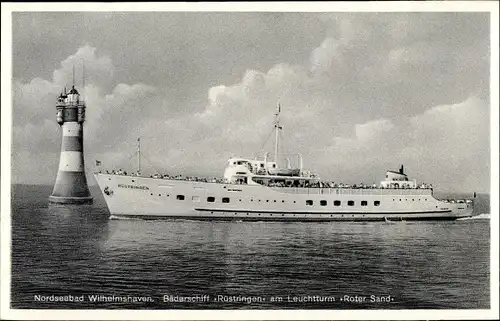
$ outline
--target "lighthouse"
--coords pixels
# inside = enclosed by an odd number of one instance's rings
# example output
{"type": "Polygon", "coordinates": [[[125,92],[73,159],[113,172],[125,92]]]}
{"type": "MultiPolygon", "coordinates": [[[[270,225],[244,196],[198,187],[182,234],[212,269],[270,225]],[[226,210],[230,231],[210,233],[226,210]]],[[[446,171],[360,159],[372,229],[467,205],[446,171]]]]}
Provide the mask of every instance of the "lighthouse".
{"type": "Polygon", "coordinates": [[[49,202],[63,204],[91,204],[93,200],[88,187],[85,172],[83,145],[83,124],[85,120],[85,104],[75,86],[73,85],[71,90],[66,94],[66,88],[58,97],[56,106],[57,112],[57,121],[62,129],[62,140],[60,158],[58,171],[54,187],[52,193],[49,198],[49,202]]]}

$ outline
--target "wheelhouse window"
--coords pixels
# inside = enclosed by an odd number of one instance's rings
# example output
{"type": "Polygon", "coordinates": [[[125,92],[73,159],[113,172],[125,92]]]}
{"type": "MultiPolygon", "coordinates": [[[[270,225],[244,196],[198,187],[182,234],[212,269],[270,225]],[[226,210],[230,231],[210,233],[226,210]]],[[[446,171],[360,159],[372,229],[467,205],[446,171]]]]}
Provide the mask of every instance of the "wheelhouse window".
{"type": "Polygon", "coordinates": [[[350,206],[354,206],[354,201],[350,200],[351,201],[348,201],[347,205],[350,206]]]}
{"type": "Polygon", "coordinates": [[[321,200],[320,203],[321,206],[327,206],[327,201],[325,200],[321,200]]]}
{"type": "Polygon", "coordinates": [[[366,201],[361,201],[361,206],[367,206],[368,204],[368,202],[366,201]]]}
{"type": "Polygon", "coordinates": [[[380,201],[376,200],[375,202],[374,200],[374,206],[380,206],[380,201]]]}
{"type": "Polygon", "coordinates": [[[176,199],[177,197],[177,200],[184,200],[185,198],[185,196],[183,195],[177,195],[176,199]]]}
{"type": "Polygon", "coordinates": [[[339,200],[335,200],[334,202],[334,206],[341,206],[341,201],[339,200]]]}
{"type": "Polygon", "coordinates": [[[223,197],[225,198],[222,198],[222,203],[229,203],[230,201],[231,200],[227,197],[223,197]]]}
{"type": "Polygon", "coordinates": [[[215,197],[207,197],[207,202],[213,202],[211,203],[215,202],[215,197]]]}
{"type": "Polygon", "coordinates": [[[306,200],[306,205],[311,206],[313,205],[313,201],[311,200],[306,200]]]}

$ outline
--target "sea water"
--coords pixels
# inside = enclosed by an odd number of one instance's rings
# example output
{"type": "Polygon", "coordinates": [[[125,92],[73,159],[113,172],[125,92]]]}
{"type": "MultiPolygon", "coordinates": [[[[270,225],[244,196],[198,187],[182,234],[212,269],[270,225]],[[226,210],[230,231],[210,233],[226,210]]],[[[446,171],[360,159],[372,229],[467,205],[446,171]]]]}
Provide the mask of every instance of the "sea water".
{"type": "Polygon", "coordinates": [[[47,198],[51,191],[51,186],[12,185],[12,254],[11,307],[29,309],[428,309],[488,309],[490,304],[490,220],[489,195],[479,194],[475,202],[476,218],[453,221],[381,222],[217,222],[178,220],[116,220],[111,217],[98,190],[92,189],[95,204],[88,206],[57,206],[48,204],[47,198]]]}

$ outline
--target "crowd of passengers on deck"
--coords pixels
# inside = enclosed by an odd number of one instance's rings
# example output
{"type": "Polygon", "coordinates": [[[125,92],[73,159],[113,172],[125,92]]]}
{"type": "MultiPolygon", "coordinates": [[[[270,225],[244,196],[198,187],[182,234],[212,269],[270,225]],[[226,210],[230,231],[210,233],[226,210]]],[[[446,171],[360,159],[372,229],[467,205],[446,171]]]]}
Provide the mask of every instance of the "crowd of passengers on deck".
{"type": "Polygon", "coordinates": [[[311,181],[313,182],[305,181],[297,185],[291,182],[285,182],[281,181],[275,182],[271,181],[263,185],[271,187],[298,187],[321,188],[340,188],[363,189],[415,189],[431,189],[433,185],[424,183],[415,187],[413,187],[408,184],[403,184],[399,185],[397,184],[385,187],[374,183],[370,185],[365,183],[353,184],[336,183],[332,181],[311,181]]]}
{"type": "MultiPolygon", "coordinates": [[[[290,181],[278,181],[270,180],[267,182],[262,181],[258,183],[270,187],[295,187],[318,188],[340,188],[363,189],[409,189],[432,189],[432,185],[424,183],[413,187],[408,184],[392,184],[386,187],[374,183],[370,185],[362,183],[356,184],[352,184],[336,183],[332,181],[302,181],[297,184],[290,181]]],[[[198,182],[221,183],[229,183],[224,179],[213,177],[205,177],[191,176],[175,175],[161,174],[155,173],[157,174],[150,174],[148,178],[193,181],[198,182]]],[[[128,173],[121,169],[117,170],[112,170],[110,173],[107,169],[105,174],[144,177],[138,172],[134,172],[128,173]]],[[[239,183],[243,185],[247,183],[239,183]]],[[[101,170],[99,173],[103,173],[101,170]]]]}
{"type": "MultiPolygon", "coordinates": [[[[163,179],[177,180],[192,181],[201,182],[220,183],[224,183],[225,180],[214,177],[201,177],[193,176],[175,175],[161,174],[157,173],[155,174],[150,174],[148,178],[163,179]]],[[[115,170],[110,171],[106,170],[106,174],[118,175],[131,176],[143,177],[147,177],[138,172],[132,172],[128,173],[121,169],[115,170]]],[[[103,173],[101,170],[99,173],[103,173]]]]}

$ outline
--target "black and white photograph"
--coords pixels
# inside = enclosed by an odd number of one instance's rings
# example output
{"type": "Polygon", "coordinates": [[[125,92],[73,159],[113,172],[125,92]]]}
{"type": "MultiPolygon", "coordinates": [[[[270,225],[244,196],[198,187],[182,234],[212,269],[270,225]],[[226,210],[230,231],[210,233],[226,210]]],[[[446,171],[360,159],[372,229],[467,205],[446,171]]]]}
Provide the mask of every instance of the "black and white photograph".
{"type": "Polygon", "coordinates": [[[198,319],[202,320],[333,319],[498,319],[498,156],[499,126],[498,115],[498,3],[491,1],[401,2],[118,3],[2,3],[2,128],[1,216],[2,246],[1,319],[198,319]]]}

